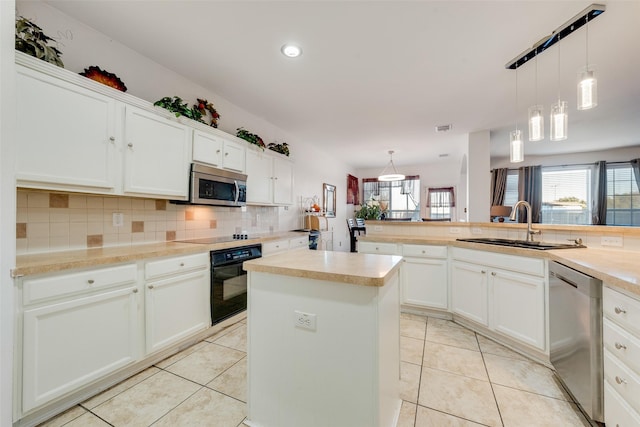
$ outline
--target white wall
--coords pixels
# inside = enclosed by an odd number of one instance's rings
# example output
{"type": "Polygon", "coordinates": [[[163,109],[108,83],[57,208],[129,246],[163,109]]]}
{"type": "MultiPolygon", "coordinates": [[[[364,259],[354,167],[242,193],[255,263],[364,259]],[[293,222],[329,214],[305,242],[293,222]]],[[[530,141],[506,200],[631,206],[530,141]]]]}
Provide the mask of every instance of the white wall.
{"type": "Polygon", "coordinates": [[[471,222],[486,222],[490,220],[490,177],[489,173],[490,169],[490,132],[485,130],[476,132],[469,134],[468,149],[467,178],[468,184],[468,220],[471,222]]]}
{"type": "MultiPolygon", "coordinates": [[[[154,103],[164,96],[179,96],[186,102],[193,103],[198,98],[205,98],[212,102],[220,114],[219,129],[234,135],[237,127],[243,127],[261,136],[267,143],[276,141],[288,143],[294,163],[294,198],[317,196],[322,202],[322,184],[326,182],[337,186],[337,218],[329,220],[329,227],[335,230],[335,250],[348,250],[348,235],[346,229],[346,177],[350,170],[348,165],[315,146],[294,139],[283,130],[249,112],[250,106],[238,106],[213,92],[190,81],[188,76],[182,76],[158,64],[144,56],[144,52],[139,53],[74,19],[43,2],[18,0],[16,4],[18,14],[33,20],[46,34],[59,40],[65,69],[78,72],[91,65],[96,65],[117,75],[127,86],[128,93],[154,103]]],[[[300,210],[297,204],[287,209],[279,208],[279,230],[286,230],[300,227],[300,210]]]]}
{"type": "Polygon", "coordinates": [[[10,426],[12,422],[13,358],[13,303],[14,299],[13,284],[9,272],[15,265],[16,197],[14,171],[14,151],[11,143],[14,134],[15,118],[14,107],[15,103],[14,76],[15,72],[14,61],[14,2],[10,0],[1,0],[0,5],[0,208],[0,349],[0,426],[10,426]]]}

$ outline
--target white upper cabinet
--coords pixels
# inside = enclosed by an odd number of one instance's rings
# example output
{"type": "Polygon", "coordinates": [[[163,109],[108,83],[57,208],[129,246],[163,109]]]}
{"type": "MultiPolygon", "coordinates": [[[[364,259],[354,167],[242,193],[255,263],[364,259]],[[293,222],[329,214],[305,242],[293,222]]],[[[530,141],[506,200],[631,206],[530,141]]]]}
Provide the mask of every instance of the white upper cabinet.
{"type": "Polygon", "coordinates": [[[248,149],[246,157],[246,162],[248,178],[247,179],[247,203],[254,204],[262,204],[289,205],[293,203],[293,166],[291,162],[287,160],[268,153],[248,149]]]}
{"type": "Polygon", "coordinates": [[[197,130],[193,130],[193,154],[192,158],[194,162],[200,163],[220,168],[228,169],[244,173],[245,171],[245,147],[238,143],[218,135],[197,130]]]}
{"type": "Polygon", "coordinates": [[[130,106],[126,106],[124,133],[125,146],[124,151],[124,194],[134,193],[147,196],[172,198],[184,200],[188,198],[188,183],[190,159],[190,129],[183,125],[141,109],[130,106]]]}
{"type": "Polygon", "coordinates": [[[16,165],[16,174],[19,186],[28,187],[104,193],[114,193],[116,189],[116,165],[115,100],[98,93],[17,65],[17,100],[16,165]]]}

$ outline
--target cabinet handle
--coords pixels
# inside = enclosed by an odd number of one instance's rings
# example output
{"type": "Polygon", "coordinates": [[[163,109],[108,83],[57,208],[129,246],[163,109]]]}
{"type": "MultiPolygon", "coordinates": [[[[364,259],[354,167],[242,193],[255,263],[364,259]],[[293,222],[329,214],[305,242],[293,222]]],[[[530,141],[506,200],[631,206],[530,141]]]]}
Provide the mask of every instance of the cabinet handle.
{"type": "Polygon", "coordinates": [[[133,148],[133,143],[130,142],[126,145],[130,148],[133,148]]]}
{"type": "Polygon", "coordinates": [[[619,350],[625,350],[628,348],[625,345],[618,342],[615,343],[615,348],[619,350]]]}
{"type": "Polygon", "coordinates": [[[615,378],[616,383],[619,384],[627,384],[627,380],[623,378],[621,378],[617,376],[615,378]]]}
{"type": "Polygon", "coordinates": [[[225,156],[228,156],[229,153],[227,152],[225,152],[225,156]]]}
{"type": "Polygon", "coordinates": [[[481,270],[481,274],[486,274],[486,271],[485,270],[481,270]]]}
{"type": "Polygon", "coordinates": [[[222,151],[218,149],[217,151],[216,149],[216,154],[218,154],[222,151]]]}
{"type": "Polygon", "coordinates": [[[498,274],[495,272],[491,272],[492,277],[493,276],[496,276],[498,274]]]}
{"type": "Polygon", "coordinates": [[[427,252],[424,250],[422,250],[421,253],[424,254],[427,252]]]}
{"type": "Polygon", "coordinates": [[[181,262],[180,265],[180,267],[184,267],[185,263],[184,265],[184,262],[181,262]]]}
{"type": "Polygon", "coordinates": [[[93,279],[89,279],[88,282],[88,284],[94,284],[94,280],[93,279]]]}
{"type": "Polygon", "coordinates": [[[138,289],[136,288],[131,291],[134,293],[138,293],[138,289]]]}
{"type": "Polygon", "coordinates": [[[148,285],[148,289],[152,289],[155,287],[152,285],[148,285]]]}
{"type": "Polygon", "coordinates": [[[115,138],[116,137],[113,136],[109,137],[109,140],[112,142],[116,141],[115,140],[115,138]]]}
{"type": "Polygon", "coordinates": [[[626,314],[626,310],[625,310],[622,308],[616,306],[614,309],[615,313],[618,314],[626,314]]]}

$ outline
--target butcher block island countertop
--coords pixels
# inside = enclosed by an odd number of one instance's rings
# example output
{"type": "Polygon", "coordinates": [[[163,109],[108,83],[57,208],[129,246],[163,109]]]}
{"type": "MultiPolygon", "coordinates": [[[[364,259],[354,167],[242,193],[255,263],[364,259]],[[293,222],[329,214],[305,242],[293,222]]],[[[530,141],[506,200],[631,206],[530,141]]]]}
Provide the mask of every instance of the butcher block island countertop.
{"type": "Polygon", "coordinates": [[[302,250],[295,250],[284,254],[246,261],[243,268],[248,271],[247,348],[247,425],[259,427],[294,427],[307,425],[345,427],[359,426],[386,427],[396,425],[401,405],[399,385],[400,358],[399,353],[399,277],[402,267],[402,256],[302,250]]]}

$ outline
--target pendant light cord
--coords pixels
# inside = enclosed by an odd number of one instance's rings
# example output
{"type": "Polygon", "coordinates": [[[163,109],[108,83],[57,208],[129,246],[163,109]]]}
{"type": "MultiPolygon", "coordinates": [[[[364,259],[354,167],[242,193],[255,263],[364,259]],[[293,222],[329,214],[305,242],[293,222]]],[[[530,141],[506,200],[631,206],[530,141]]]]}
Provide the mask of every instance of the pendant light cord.
{"type": "Polygon", "coordinates": [[[560,47],[560,33],[558,33],[558,79],[557,84],[558,102],[560,99],[560,83],[561,67],[560,60],[561,62],[560,47]]]}
{"type": "Polygon", "coordinates": [[[516,63],[515,72],[515,88],[516,108],[516,132],[518,129],[518,82],[518,67],[516,63]]]}
{"type": "Polygon", "coordinates": [[[586,38],[586,66],[585,71],[588,71],[589,61],[589,30],[588,19],[589,15],[587,14],[585,18],[586,38]]]}

